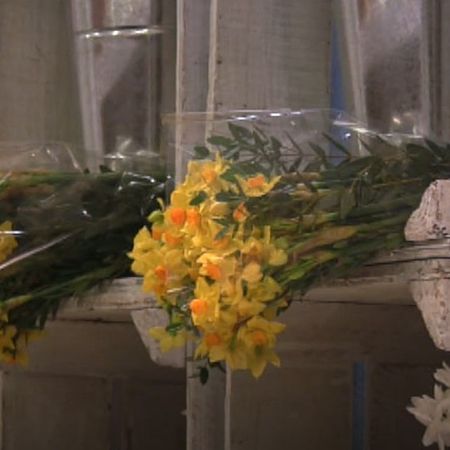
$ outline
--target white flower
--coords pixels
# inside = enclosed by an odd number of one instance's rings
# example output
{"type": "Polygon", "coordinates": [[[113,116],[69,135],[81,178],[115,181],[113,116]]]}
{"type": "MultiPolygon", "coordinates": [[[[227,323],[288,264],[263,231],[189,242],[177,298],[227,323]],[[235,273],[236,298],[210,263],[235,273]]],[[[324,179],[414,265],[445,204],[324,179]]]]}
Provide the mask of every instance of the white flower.
{"type": "MultiPolygon", "coordinates": [[[[417,420],[427,427],[426,431],[423,437],[422,442],[424,446],[431,446],[434,442],[438,444],[440,450],[445,450],[445,446],[450,446],[450,389],[444,391],[441,386],[435,384],[434,391],[434,398],[425,395],[421,397],[414,397],[411,399],[412,405],[406,409],[414,415],[417,420]]],[[[450,370],[445,364],[443,369],[436,370],[435,379],[444,385],[450,387],[450,370]]]]}
{"type": "Polygon", "coordinates": [[[443,364],[444,368],[443,369],[439,369],[435,372],[434,377],[438,382],[444,385],[449,388],[450,388],[450,369],[444,362],[443,364]]]}

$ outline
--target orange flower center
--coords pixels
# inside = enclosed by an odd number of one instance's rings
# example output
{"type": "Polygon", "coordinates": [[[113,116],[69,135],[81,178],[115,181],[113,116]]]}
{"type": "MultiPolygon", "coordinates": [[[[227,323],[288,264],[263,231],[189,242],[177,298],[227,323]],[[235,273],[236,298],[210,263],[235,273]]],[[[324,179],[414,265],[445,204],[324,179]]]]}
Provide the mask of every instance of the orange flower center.
{"type": "Polygon", "coordinates": [[[252,332],[251,338],[253,342],[256,346],[263,346],[267,344],[268,343],[268,339],[267,334],[260,330],[257,330],[252,332]]]}
{"type": "Polygon", "coordinates": [[[208,276],[212,279],[216,281],[220,280],[222,277],[222,272],[219,266],[215,264],[211,263],[207,263],[206,270],[208,276]]]}
{"type": "Polygon", "coordinates": [[[265,179],[263,175],[257,175],[257,176],[247,179],[247,186],[250,188],[259,188],[263,186],[265,182],[265,179]]]}
{"type": "Polygon", "coordinates": [[[162,236],[163,230],[162,228],[154,227],[152,227],[152,238],[155,240],[160,240],[162,236]]]}
{"type": "Polygon", "coordinates": [[[213,333],[205,335],[205,342],[208,348],[219,345],[221,344],[222,340],[219,335],[215,333],[213,333]]]}
{"type": "Polygon", "coordinates": [[[159,279],[161,283],[165,283],[167,281],[168,275],[168,270],[164,266],[160,265],[155,268],[154,272],[157,278],[159,279]]]}
{"type": "Polygon", "coordinates": [[[248,211],[245,206],[244,203],[242,203],[234,210],[233,214],[233,218],[238,222],[243,222],[248,216],[248,211]]]}
{"type": "Polygon", "coordinates": [[[189,225],[193,227],[197,227],[200,225],[201,217],[200,213],[195,209],[189,209],[187,212],[187,218],[186,218],[188,225],[189,225]]]}
{"type": "Polygon", "coordinates": [[[168,232],[165,232],[164,235],[164,239],[166,243],[170,246],[176,246],[180,244],[181,242],[181,238],[174,235],[168,232]]]}
{"type": "Polygon", "coordinates": [[[198,316],[206,314],[208,309],[208,305],[206,301],[202,299],[195,299],[190,302],[189,306],[193,314],[194,314],[198,316]]]}
{"type": "Polygon", "coordinates": [[[184,225],[184,224],[186,220],[186,212],[183,208],[175,207],[170,211],[170,218],[173,224],[180,226],[184,225]]]}
{"type": "Polygon", "coordinates": [[[215,181],[217,177],[217,173],[214,169],[210,168],[203,168],[201,172],[201,175],[207,184],[211,184],[215,181]]]}

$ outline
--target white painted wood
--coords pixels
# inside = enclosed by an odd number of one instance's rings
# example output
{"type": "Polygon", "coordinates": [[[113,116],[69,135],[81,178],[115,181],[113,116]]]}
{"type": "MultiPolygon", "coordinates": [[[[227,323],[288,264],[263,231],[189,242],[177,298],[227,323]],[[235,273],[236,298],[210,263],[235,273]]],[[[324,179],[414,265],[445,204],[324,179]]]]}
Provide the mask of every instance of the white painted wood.
{"type": "Polygon", "coordinates": [[[175,178],[178,183],[182,181],[187,163],[187,158],[183,149],[188,144],[197,144],[202,142],[204,135],[198,135],[197,130],[190,127],[189,122],[183,115],[190,112],[204,112],[207,108],[208,79],[209,44],[210,34],[209,28],[210,18],[210,0],[198,0],[194,2],[187,0],[179,0],[177,14],[177,56],[176,79],[176,111],[177,117],[171,116],[163,118],[163,126],[165,127],[166,143],[170,158],[174,161],[175,178]]]}
{"type": "Polygon", "coordinates": [[[437,347],[444,350],[450,351],[450,279],[446,278],[437,278],[435,279],[414,281],[410,284],[413,296],[422,314],[429,333],[437,347]]]}
{"type": "Polygon", "coordinates": [[[444,238],[450,236],[450,210],[448,206],[450,199],[450,180],[439,180],[432,183],[429,188],[425,191],[420,204],[416,211],[410,217],[405,228],[405,236],[408,241],[418,242],[423,241],[444,238]]]}
{"type": "MultiPolygon", "coordinates": [[[[410,397],[421,383],[429,383],[432,376],[432,367],[440,365],[446,354],[435,347],[426,330],[420,313],[414,305],[383,305],[314,303],[295,303],[278,319],[287,325],[285,332],[280,335],[277,351],[281,359],[281,368],[269,367],[261,379],[256,381],[248,373],[236,371],[232,375],[231,420],[231,449],[236,450],[256,449],[261,450],[296,450],[300,447],[317,450],[346,450],[350,448],[352,399],[354,392],[353,363],[366,364],[367,378],[363,379],[370,391],[364,400],[368,411],[366,426],[371,434],[374,427],[380,433],[380,421],[387,427],[382,431],[392,438],[385,446],[375,447],[390,450],[402,448],[420,449],[420,438],[415,444],[405,447],[400,444],[414,441],[408,435],[420,436],[420,428],[408,420],[403,411],[410,397]],[[375,377],[380,370],[396,375],[390,383],[375,377]],[[380,404],[379,391],[384,389],[389,392],[380,404]],[[395,418],[395,426],[387,426],[385,417],[395,418]],[[377,396],[372,395],[376,387],[377,396]]],[[[377,441],[387,441],[378,436],[377,441]]]]}
{"type": "Polygon", "coordinates": [[[30,344],[30,361],[27,367],[1,367],[0,378],[5,381],[0,387],[1,405],[4,409],[0,424],[6,430],[0,437],[3,442],[3,450],[27,450],[31,447],[38,449],[106,449],[117,450],[127,448],[138,450],[156,449],[179,450],[185,447],[185,420],[181,414],[185,407],[185,370],[162,367],[151,361],[132,323],[108,323],[64,320],[49,323],[44,337],[30,344]]]}
{"type": "MultiPolygon", "coordinates": [[[[207,110],[209,52],[210,30],[210,12],[213,7],[211,0],[178,0],[177,45],[177,64],[176,113],[182,115],[187,112],[207,110]]],[[[222,374],[212,373],[209,382],[205,387],[201,385],[198,378],[198,364],[190,360],[187,364],[187,450],[222,450],[224,443],[224,412],[223,408],[225,392],[225,383],[222,374]]],[[[183,145],[202,142],[204,135],[197,135],[198,129],[191,129],[184,119],[176,123],[173,118],[167,118],[166,131],[171,150],[174,154],[175,166],[175,180],[182,181],[187,162],[186,155],[183,150],[183,145]],[[174,136],[170,136],[170,132],[174,132],[174,136]]],[[[192,347],[187,350],[192,360],[192,347]]]]}
{"type": "Polygon", "coordinates": [[[177,368],[182,368],[186,366],[186,352],[185,348],[174,349],[164,353],[160,350],[158,342],[149,336],[149,330],[154,327],[167,326],[168,322],[167,314],[163,309],[148,308],[150,309],[136,310],[131,312],[131,317],[144,345],[149,352],[153,362],[162,366],[167,366],[177,368]]]}
{"type": "MultiPolygon", "coordinates": [[[[198,368],[205,363],[193,361],[187,365],[187,450],[226,450],[225,443],[227,439],[225,435],[225,406],[226,376],[219,369],[210,370],[208,382],[204,385],[201,384],[198,377],[199,373],[198,368]]],[[[189,349],[191,356],[193,353],[193,347],[189,349]]]]}
{"type": "Polygon", "coordinates": [[[107,285],[96,287],[87,294],[81,297],[75,297],[67,300],[62,306],[57,317],[61,319],[80,320],[93,320],[100,319],[106,321],[131,321],[130,312],[136,310],[152,308],[156,308],[156,302],[152,297],[142,291],[142,279],[136,277],[132,277],[115,280],[107,285]]]}
{"type": "Polygon", "coordinates": [[[449,44],[449,32],[447,24],[450,17],[450,6],[447,2],[439,0],[430,0],[422,3],[422,16],[423,26],[421,40],[423,65],[422,70],[423,83],[421,95],[423,122],[427,125],[423,131],[427,134],[431,134],[446,140],[450,139],[450,129],[449,125],[450,113],[450,84],[448,80],[450,71],[449,44]]]}

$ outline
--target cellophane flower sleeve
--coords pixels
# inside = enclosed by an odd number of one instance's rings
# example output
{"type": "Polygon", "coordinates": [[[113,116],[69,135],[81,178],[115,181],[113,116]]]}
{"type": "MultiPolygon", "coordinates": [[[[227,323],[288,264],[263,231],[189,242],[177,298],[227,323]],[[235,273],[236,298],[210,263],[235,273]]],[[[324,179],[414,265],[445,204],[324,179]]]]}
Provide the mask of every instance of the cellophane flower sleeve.
{"type": "Polygon", "coordinates": [[[134,234],[142,227],[147,217],[158,205],[158,197],[164,197],[165,177],[159,170],[144,174],[111,171],[105,168],[99,173],[84,173],[68,148],[58,144],[45,145],[3,145],[0,152],[0,362],[26,362],[26,343],[41,332],[48,317],[56,314],[61,301],[74,295],[79,295],[101,282],[130,274],[127,253],[132,247],[134,234]]]}

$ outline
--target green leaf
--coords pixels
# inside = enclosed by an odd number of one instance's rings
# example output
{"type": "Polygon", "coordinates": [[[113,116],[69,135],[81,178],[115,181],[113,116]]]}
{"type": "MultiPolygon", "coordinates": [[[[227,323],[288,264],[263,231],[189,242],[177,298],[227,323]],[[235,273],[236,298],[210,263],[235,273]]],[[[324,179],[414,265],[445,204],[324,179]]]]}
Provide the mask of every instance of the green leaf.
{"type": "Polygon", "coordinates": [[[233,123],[227,124],[230,131],[230,132],[235,139],[240,142],[245,142],[252,137],[252,132],[248,129],[244,127],[242,127],[233,123]]]}
{"type": "Polygon", "coordinates": [[[209,372],[207,367],[202,367],[200,368],[199,369],[199,376],[201,384],[204,385],[208,382],[209,376],[209,372]]]}
{"type": "Polygon", "coordinates": [[[215,222],[222,226],[227,227],[230,225],[230,221],[226,219],[220,218],[216,218],[218,219],[213,219],[214,221],[215,222]]]}
{"type": "Polygon", "coordinates": [[[230,167],[227,171],[220,175],[221,178],[226,181],[231,182],[237,182],[236,175],[237,175],[237,171],[235,169],[231,168],[230,167]]]}
{"type": "Polygon", "coordinates": [[[149,215],[148,219],[151,223],[155,224],[156,223],[163,223],[164,221],[164,214],[163,212],[159,210],[155,210],[149,215]]]}
{"type": "Polygon", "coordinates": [[[195,146],[194,149],[195,154],[193,158],[194,159],[205,159],[209,157],[210,157],[210,150],[205,146],[195,146]]]}
{"type": "Polygon", "coordinates": [[[207,140],[211,145],[220,146],[228,148],[232,146],[233,146],[234,141],[224,136],[220,136],[216,135],[218,136],[213,136],[209,138],[207,140]]]}
{"type": "Polygon", "coordinates": [[[376,156],[366,156],[353,160],[344,162],[335,168],[335,172],[341,179],[348,178],[355,176],[359,176],[359,174],[365,170],[369,170],[370,166],[379,160],[376,156]]]}
{"type": "Polygon", "coordinates": [[[316,154],[318,156],[324,167],[328,168],[332,168],[333,167],[329,162],[328,158],[325,151],[318,145],[313,142],[308,142],[308,143],[310,147],[316,154]]]}
{"type": "Polygon", "coordinates": [[[350,212],[356,205],[355,197],[353,193],[349,190],[345,190],[342,194],[340,198],[340,206],[339,204],[340,211],[339,211],[341,219],[345,219],[350,212]]]}
{"type": "Polygon", "coordinates": [[[255,145],[260,148],[264,148],[264,147],[267,143],[267,141],[263,140],[260,135],[257,131],[255,131],[252,133],[255,143],[255,145]]]}
{"type": "Polygon", "coordinates": [[[176,322],[170,324],[166,327],[166,331],[173,336],[176,336],[178,332],[184,329],[184,324],[182,323],[176,322]]]}
{"type": "Polygon", "coordinates": [[[222,230],[218,232],[215,237],[215,240],[220,240],[225,237],[229,230],[229,226],[225,226],[221,229],[222,230]]]}
{"type": "Polygon", "coordinates": [[[221,192],[217,194],[215,198],[217,202],[227,202],[234,201],[240,199],[235,194],[228,192],[221,192]]]}
{"type": "Polygon", "coordinates": [[[352,156],[350,152],[344,145],[339,142],[332,136],[327,133],[323,133],[323,135],[330,143],[334,145],[335,148],[339,150],[346,155],[349,160],[350,158],[351,160],[352,156]]]}
{"type": "Polygon", "coordinates": [[[295,160],[290,166],[288,170],[289,174],[291,172],[299,171],[298,170],[300,166],[303,161],[303,156],[299,156],[299,157],[295,159],[295,160]]]}
{"type": "Polygon", "coordinates": [[[272,150],[275,154],[277,157],[281,156],[281,152],[280,149],[282,148],[282,144],[281,143],[277,138],[273,137],[271,137],[271,140],[272,150]]]}
{"type": "Polygon", "coordinates": [[[207,193],[203,191],[200,191],[197,195],[197,196],[192,199],[189,205],[196,206],[204,202],[208,197],[207,193]]]}
{"type": "Polygon", "coordinates": [[[445,159],[447,156],[447,150],[443,147],[440,146],[434,142],[428,139],[423,140],[429,148],[434,154],[438,159],[445,159]]]}

